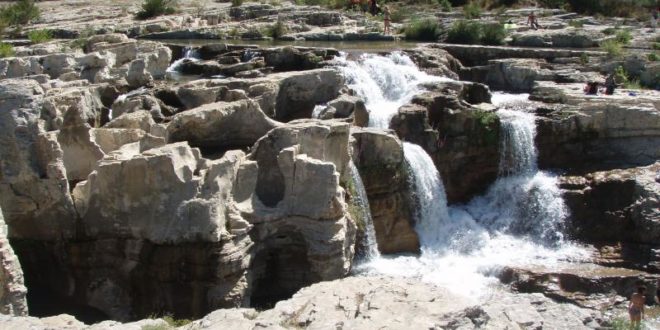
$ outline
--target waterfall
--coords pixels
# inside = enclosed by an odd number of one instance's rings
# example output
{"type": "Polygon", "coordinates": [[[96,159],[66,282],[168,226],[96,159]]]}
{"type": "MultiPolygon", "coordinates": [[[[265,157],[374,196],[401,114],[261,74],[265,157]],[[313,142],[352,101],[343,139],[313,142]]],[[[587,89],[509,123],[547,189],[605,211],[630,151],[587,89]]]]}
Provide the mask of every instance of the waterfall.
{"type": "Polygon", "coordinates": [[[533,115],[520,110],[530,106],[525,96],[498,95],[495,101],[502,109],[497,112],[501,122],[501,139],[502,155],[499,167],[500,176],[484,195],[476,197],[467,204],[447,207],[442,181],[429,155],[421,147],[404,142],[404,155],[410,167],[416,204],[415,220],[422,251],[420,257],[400,256],[378,258],[369,263],[364,273],[409,277],[441,285],[456,293],[476,301],[488,295],[492,287],[500,282],[495,276],[502,266],[523,267],[537,265],[549,266],[555,263],[586,259],[590,256],[586,249],[564,240],[561,228],[567,212],[554,176],[538,170],[536,163],[536,150],[534,145],[535,127],[533,115]]]}
{"type": "Polygon", "coordinates": [[[415,199],[418,205],[415,211],[416,225],[416,230],[419,234],[420,242],[423,247],[436,246],[442,244],[446,238],[443,235],[449,219],[445,190],[439,174],[430,156],[419,146],[415,144],[403,142],[404,156],[409,166],[410,172],[410,176],[414,179],[411,183],[411,191],[415,191],[415,199]]]}
{"type": "Polygon", "coordinates": [[[355,199],[355,203],[359,208],[360,212],[364,222],[365,242],[365,253],[364,258],[367,260],[371,260],[380,256],[377,243],[375,230],[366,191],[360,175],[353,161],[350,161],[349,164],[352,181],[354,185],[355,195],[351,197],[355,199]]]}
{"type": "Polygon", "coordinates": [[[394,52],[386,56],[371,54],[362,54],[357,61],[347,60],[345,55],[337,59],[339,68],[346,80],[348,86],[355,91],[357,95],[363,98],[366,106],[370,113],[369,126],[383,128],[388,128],[390,120],[400,107],[408,102],[421,91],[421,86],[425,83],[443,81],[451,81],[451,79],[429,75],[419,69],[409,57],[399,52],[394,52]]]}
{"type": "Polygon", "coordinates": [[[193,61],[199,61],[199,55],[196,49],[195,49],[190,46],[186,46],[183,50],[183,56],[179,59],[175,61],[167,68],[166,73],[169,77],[178,78],[180,74],[179,75],[178,69],[184,61],[188,60],[193,61]]]}

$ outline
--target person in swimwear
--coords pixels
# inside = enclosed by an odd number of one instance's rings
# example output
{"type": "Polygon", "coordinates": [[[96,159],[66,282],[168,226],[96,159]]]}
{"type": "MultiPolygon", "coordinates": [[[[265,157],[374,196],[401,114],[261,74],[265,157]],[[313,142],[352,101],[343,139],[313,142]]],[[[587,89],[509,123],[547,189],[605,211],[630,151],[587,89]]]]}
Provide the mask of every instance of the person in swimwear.
{"type": "Polygon", "coordinates": [[[628,306],[628,310],[632,327],[636,328],[640,326],[641,321],[644,317],[645,294],[646,290],[645,286],[640,286],[637,288],[637,292],[632,295],[628,306]]]}

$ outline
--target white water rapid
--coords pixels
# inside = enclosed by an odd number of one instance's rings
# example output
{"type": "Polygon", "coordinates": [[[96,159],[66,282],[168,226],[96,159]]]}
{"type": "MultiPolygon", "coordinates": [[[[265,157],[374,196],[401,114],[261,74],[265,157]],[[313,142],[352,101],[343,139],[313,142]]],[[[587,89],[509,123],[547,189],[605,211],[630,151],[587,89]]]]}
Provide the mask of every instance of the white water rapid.
{"type": "Polygon", "coordinates": [[[357,168],[351,160],[349,163],[351,175],[356,195],[353,197],[360,209],[361,215],[364,221],[365,229],[364,228],[365,236],[365,240],[364,244],[365,248],[364,255],[364,260],[372,260],[381,256],[378,247],[375,230],[366,191],[362,180],[357,168]]]}
{"type": "Polygon", "coordinates": [[[183,56],[179,59],[173,62],[166,70],[166,75],[171,78],[176,79],[180,77],[180,72],[179,74],[178,69],[185,60],[198,61],[199,59],[199,55],[195,49],[189,46],[188,46],[183,49],[183,56]]]}
{"type": "Polygon", "coordinates": [[[408,102],[420,91],[420,86],[425,83],[452,79],[433,76],[420,71],[409,57],[399,52],[394,52],[386,56],[371,54],[363,54],[356,61],[347,60],[345,56],[338,58],[339,68],[346,80],[348,86],[364,99],[366,106],[370,113],[369,126],[388,129],[390,120],[397,111],[399,107],[408,102]]]}
{"type": "Polygon", "coordinates": [[[554,263],[580,260],[588,258],[587,250],[565,241],[560,227],[568,214],[554,176],[537,170],[534,140],[535,132],[534,115],[519,111],[525,107],[527,97],[496,94],[493,101],[503,109],[497,112],[502,124],[502,153],[499,178],[483,196],[476,197],[468,204],[448,208],[441,179],[429,155],[417,145],[404,143],[404,154],[410,166],[418,209],[415,215],[422,251],[420,257],[406,256],[380,257],[359,268],[365,273],[409,277],[441,285],[458,294],[476,301],[487,298],[498,285],[497,273],[504,266],[521,267],[539,265],[550,266],[554,263]]]}

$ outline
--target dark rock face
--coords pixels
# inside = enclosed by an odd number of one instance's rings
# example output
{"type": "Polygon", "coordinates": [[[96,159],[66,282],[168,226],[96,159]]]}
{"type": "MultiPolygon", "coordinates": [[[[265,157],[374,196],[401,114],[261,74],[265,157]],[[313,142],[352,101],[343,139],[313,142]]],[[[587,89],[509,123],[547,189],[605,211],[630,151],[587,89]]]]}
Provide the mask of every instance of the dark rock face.
{"type": "Polygon", "coordinates": [[[407,252],[419,253],[419,240],[414,229],[414,220],[411,205],[410,185],[401,142],[397,137],[392,134],[373,129],[354,129],[352,135],[356,140],[354,148],[354,160],[362,178],[369,201],[379,249],[383,254],[407,252]]]}
{"type": "Polygon", "coordinates": [[[449,203],[465,202],[475,195],[484,191],[497,177],[499,162],[499,118],[493,113],[494,109],[481,109],[466,102],[466,97],[475,102],[490,100],[490,94],[484,91],[485,87],[481,85],[454,83],[440,83],[434,86],[428,86],[430,90],[414,97],[411,105],[403,106],[391,121],[391,126],[403,140],[409,141],[420,145],[430,154],[442,177],[449,203]]]}
{"type": "Polygon", "coordinates": [[[660,240],[660,188],[657,176],[660,170],[660,162],[651,166],[590,173],[583,176],[567,176],[562,178],[561,186],[565,191],[564,195],[568,206],[571,210],[573,220],[571,229],[575,237],[583,241],[601,243],[611,243],[620,242],[638,244],[648,244],[657,245],[660,240]]]}

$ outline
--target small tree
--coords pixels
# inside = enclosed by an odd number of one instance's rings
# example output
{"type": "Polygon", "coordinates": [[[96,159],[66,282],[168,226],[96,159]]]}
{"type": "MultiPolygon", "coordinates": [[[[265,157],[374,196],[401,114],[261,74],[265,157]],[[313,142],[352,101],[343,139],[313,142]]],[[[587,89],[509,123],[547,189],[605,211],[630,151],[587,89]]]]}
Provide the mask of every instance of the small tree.
{"type": "Polygon", "coordinates": [[[136,15],[136,19],[146,19],[163,15],[167,15],[175,13],[177,8],[177,0],[145,0],[142,5],[142,9],[136,15]]]}

